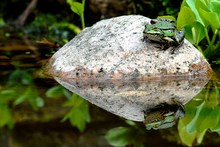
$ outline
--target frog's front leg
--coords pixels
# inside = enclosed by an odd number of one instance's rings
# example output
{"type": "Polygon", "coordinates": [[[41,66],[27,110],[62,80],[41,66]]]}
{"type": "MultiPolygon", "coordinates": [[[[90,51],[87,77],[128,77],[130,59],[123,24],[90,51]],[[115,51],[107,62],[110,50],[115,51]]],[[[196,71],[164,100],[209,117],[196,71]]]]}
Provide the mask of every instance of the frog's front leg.
{"type": "Polygon", "coordinates": [[[161,48],[162,50],[166,50],[170,48],[172,46],[173,40],[173,39],[169,37],[165,37],[163,38],[164,42],[161,43],[161,48]]]}
{"type": "Polygon", "coordinates": [[[182,46],[182,45],[184,41],[183,40],[180,44],[176,44],[176,46],[173,46],[171,50],[171,54],[174,54],[177,49],[181,46],[182,46]]]}
{"type": "Polygon", "coordinates": [[[167,44],[161,44],[161,48],[160,46],[161,50],[167,50],[170,46],[170,45],[166,43],[167,44]]]}

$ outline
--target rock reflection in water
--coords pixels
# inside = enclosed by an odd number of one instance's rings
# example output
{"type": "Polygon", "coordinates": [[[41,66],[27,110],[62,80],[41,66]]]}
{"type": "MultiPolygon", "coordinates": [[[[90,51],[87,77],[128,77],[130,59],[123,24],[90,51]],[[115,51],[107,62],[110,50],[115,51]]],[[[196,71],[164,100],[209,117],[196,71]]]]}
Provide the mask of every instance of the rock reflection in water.
{"type": "Polygon", "coordinates": [[[93,104],[97,105],[99,107],[112,113],[130,120],[137,121],[141,121],[146,123],[147,128],[165,128],[173,125],[175,121],[179,116],[183,116],[184,112],[182,106],[192,99],[195,95],[199,93],[208,81],[206,78],[202,79],[171,79],[165,78],[161,80],[157,80],[135,81],[136,80],[122,81],[118,80],[118,81],[105,80],[99,81],[77,80],[73,79],[62,79],[62,80],[57,77],[54,78],[62,85],[71,91],[81,96],[93,104]]]}

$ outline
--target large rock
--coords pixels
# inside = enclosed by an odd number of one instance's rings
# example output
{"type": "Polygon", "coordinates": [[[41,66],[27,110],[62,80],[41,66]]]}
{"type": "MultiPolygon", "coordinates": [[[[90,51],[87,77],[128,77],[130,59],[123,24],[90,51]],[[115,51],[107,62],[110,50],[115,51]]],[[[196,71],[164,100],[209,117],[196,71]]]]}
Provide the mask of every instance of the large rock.
{"type": "Polygon", "coordinates": [[[185,39],[182,46],[172,54],[170,49],[164,51],[157,48],[154,44],[149,41],[144,40],[143,35],[144,26],[151,20],[148,18],[143,16],[133,15],[128,15],[100,21],[91,27],[85,29],[78,35],[65,45],[57,52],[52,57],[49,64],[49,72],[56,77],[70,79],[68,78],[79,80],[77,79],[103,80],[110,79],[115,80],[119,79],[123,80],[128,79],[136,79],[143,80],[168,77],[177,78],[181,76],[194,77],[207,77],[211,72],[210,66],[201,53],[185,39]]]}
{"type": "Polygon", "coordinates": [[[78,94],[92,103],[110,112],[128,119],[139,121],[144,121],[152,116],[146,113],[151,111],[155,107],[166,104],[172,106],[177,104],[184,105],[196,95],[203,87],[207,83],[212,70],[206,60],[198,50],[185,39],[181,47],[176,50],[174,54],[171,53],[171,49],[164,51],[159,49],[152,43],[143,38],[143,33],[144,27],[151,20],[145,17],[132,15],[130,16],[124,16],[100,21],[91,27],[84,30],[57,52],[53,56],[50,61],[47,70],[59,83],[71,91],[78,94]]]}

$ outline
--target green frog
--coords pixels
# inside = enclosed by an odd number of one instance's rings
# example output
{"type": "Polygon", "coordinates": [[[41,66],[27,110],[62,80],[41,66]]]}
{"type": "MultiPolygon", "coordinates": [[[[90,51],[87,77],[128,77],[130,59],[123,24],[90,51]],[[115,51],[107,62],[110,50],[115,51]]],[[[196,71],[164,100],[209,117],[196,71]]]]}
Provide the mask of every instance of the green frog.
{"type": "Polygon", "coordinates": [[[152,19],[149,24],[146,25],[144,31],[144,37],[146,37],[151,41],[159,43],[162,50],[165,50],[171,47],[172,47],[172,53],[174,53],[175,49],[177,49],[183,43],[185,34],[184,28],[179,31],[177,29],[173,20],[169,19],[161,18],[157,18],[159,19],[152,19]]]}

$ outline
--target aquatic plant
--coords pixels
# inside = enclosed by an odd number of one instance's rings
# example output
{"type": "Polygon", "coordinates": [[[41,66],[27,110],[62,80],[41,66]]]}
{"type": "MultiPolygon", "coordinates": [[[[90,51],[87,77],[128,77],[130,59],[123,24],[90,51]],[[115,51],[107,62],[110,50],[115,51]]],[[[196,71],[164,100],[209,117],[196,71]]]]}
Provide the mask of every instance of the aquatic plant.
{"type": "Polygon", "coordinates": [[[179,28],[183,28],[184,26],[186,33],[186,38],[200,50],[209,61],[215,61],[216,65],[220,63],[219,55],[220,47],[220,33],[219,28],[220,30],[220,13],[219,9],[220,5],[220,1],[216,0],[184,0],[182,3],[180,11],[177,20],[177,27],[179,28]]]}

